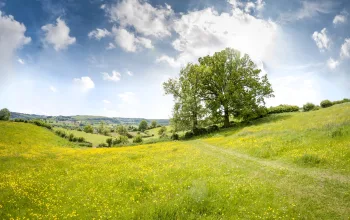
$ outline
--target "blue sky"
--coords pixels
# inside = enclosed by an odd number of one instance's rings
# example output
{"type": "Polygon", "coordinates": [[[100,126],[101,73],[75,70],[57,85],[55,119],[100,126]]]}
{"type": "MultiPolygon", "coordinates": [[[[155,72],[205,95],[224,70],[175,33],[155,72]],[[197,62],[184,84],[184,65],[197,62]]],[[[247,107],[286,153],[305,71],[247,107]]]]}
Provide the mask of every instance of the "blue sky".
{"type": "Polygon", "coordinates": [[[196,62],[198,57],[207,55],[228,47],[232,47],[250,55],[260,68],[267,73],[275,91],[275,98],[267,100],[267,105],[294,104],[301,106],[307,102],[319,103],[323,99],[338,100],[350,96],[350,1],[312,0],[255,0],[251,1],[237,0],[171,0],[167,1],[121,0],[0,0],[0,108],[6,107],[13,111],[36,114],[57,115],[70,115],[83,114],[125,117],[166,118],[171,117],[172,97],[163,95],[162,83],[170,77],[176,77],[182,67],[189,62],[196,62]]]}

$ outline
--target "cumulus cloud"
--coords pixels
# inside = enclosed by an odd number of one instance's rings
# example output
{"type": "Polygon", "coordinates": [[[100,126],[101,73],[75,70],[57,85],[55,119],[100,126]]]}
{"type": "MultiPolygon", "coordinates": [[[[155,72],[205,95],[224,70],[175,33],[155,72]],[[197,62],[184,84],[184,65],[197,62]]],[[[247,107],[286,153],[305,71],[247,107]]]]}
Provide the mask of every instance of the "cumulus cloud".
{"type": "Polygon", "coordinates": [[[283,12],[280,16],[278,20],[283,23],[288,22],[290,22],[311,18],[320,14],[327,14],[331,12],[333,8],[336,4],[332,1],[326,1],[322,0],[316,1],[307,1],[303,0],[302,2],[301,0],[301,6],[297,11],[287,12],[283,12]]]}
{"type": "Polygon", "coordinates": [[[89,38],[96,38],[94,39],[100,40],[105,37],[110,35],[111,34],[108,30],[104,29],[100,29],[98,28],[95,30],[91,31],[88,35],[89,38]]]}
{"type": "Polygon", "coordinates": [[[315,31],[312,36],[312,38],[315,42],[317,46],[320,50],[321,51],[325,51],[323,50],[329,49],[331,42],[330,38],[327,36],[327,32],[326,28],[324,28],[319,32],[315,31]]]}
{"type": "Polygon", "coordinates": [[[116,82],[120,81],[121,78],[121,74],[120,73],[116,71],[112,71],[112,74],[111,75],[105,72],[102,73],[103,77],[103,80],[116,82]]]}
{"type": "Polygon", "coordinates": [[[329,58],[327,62],[327,66],[331,69],[332,69],[332,70],[337,68],[337,66],[341,63],[337,60],[332,59],[334,58],[329,58]]]}
{"type": "Polygon", "coordinates": [[[57,89],[53,86],[52,85],[48,88],[53,92],[56,93],[57,91],[57,89]]]}
{"type": "Polygon", "coordinates": [[[87,76],[79,78],[75,78],[74,77],[73,82],[77,85],[84,91],[85,91],[95,88],[95,85],[91,78],[87,76]]]}
{"type": "Polygon", "coordinates": [[[333,22],[334,25],[341,24],[341,23],[345,23],[347,21],[348,13],[345,11],[342,12],[334,17],[333,22]]]}
{"type": "Polygon", "coordinates": [[[143,0],[124,0],[108,7],[106,5],[105,9],[109,17],[112,22],[118,22],[123,28],[128,27],[133,27],[135,31],[146,36],[163,37],[171,35],[170,30],[169,19],[174,13],[170,6],[166,4],[165,7],[154,7],[150,4],[143,0]]]}
{"type": "Polygon", "coordinates": [[[31,42],[31,38],[25,36],[26,29],[25,25],[16,21],[14,17],[10,15],[7,16],[0,11],[0,71],[4,74],[9,71],[11,64],[14,59],[16,51],[25,45],[31,42]]]}
{"type": "Polygon", "coordinates": [[[350,38],[349,38],[345,39],[345,40],[341,47],[341,51],[340,54],[341,58],[350,58],[350,38]]]}
{"type": "Polygon", "coordinates": [[[177,57],[171,57],[164,55],[157,58],[156,62],[166,62],[174,67],[181,66],[188,62],[195,62],[199,57],[214,53],[228,47],[236,48],[242,52],[249,54],[254,60],[263,60],[265,54],[269,52],[274,45],[274,40],[278,33],[278,25],[272,21],[268,21],[254,17],[238,8],[233,8],[231,13],[219,13],[210,7],[199,11],[193,11],[183,15],[174,22],[174,29],[178,36],[171,45],[180,53],[177,57]]]}
{"type": "Polygon", "coordinates": [[[146,48],[150,49],[153,48],[152,41],[146,38],[140,37],[135,36],[134,33],[132,33],[126,30],[127,29],[113,27],[112,30],[114,37],[115,43],[118,45],[124,50],[128,52],[135,52],[141,50],[142,48],[146,48]]]}
{"type": "Polygon", "coordinates": [[[70,30],[70,29],[66,24],[64,20],[61,20],[61,18],[57,18],[56,22],[58,23],[54,24],[48,24],[42,27],[41,29],[45,32],[45,36],[44,41],[49,44],[53,45],[55,50],[58,51],[64,49],[65,49],[70,45],[74,44],[76,42],[76,38],[74,37],[69,36],[70,30]]]}

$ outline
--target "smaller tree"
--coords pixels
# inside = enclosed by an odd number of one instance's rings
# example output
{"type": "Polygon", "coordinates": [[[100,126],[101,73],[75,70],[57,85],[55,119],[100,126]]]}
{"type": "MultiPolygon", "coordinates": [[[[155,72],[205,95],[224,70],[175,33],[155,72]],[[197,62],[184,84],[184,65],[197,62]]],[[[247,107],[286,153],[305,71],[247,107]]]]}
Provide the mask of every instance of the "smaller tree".
{"type": "Polygon", "coordinates": [[[126,127],[122,125],[118,125],[116,129],[116,132],[121,135],[126,135],[127,131],[126,127]]]}
{"type": "Polygon", "coordinates": [[[329,100],[323,100],[320,104],[320,105],[322,108],[326,108],[331,106],[334,104],[329,100]]]}
{"type": "Polygon", "coordinates": [[[108,138],[107,140],[106,138],[106,142],[108,145],[108,147],[111,147],[113,143],[113,139],[112,138],[108,138]]]}
{"type": "Polygon", "coordinates": [[[142,143],[143,139],[142,141],[142,136],[140,135],[138,135],[133,138],[133,143],[142,143]]]}
{"type": "Polygon", "coordinates": [[[9,120],[11,115],[10,111],[6,108],[5,108],[1,110],[0,111],[0,120],[8,121],[9,120]]]}
{"type": "Polygon", "coordinates": [[[154,128],[158,127],[157,126],[157,121],[153,120],[151,123],[151,127],[154,128]]]}
{"type": "Polygon", "coordinates": [[[168,129],[164,126],[163,126],[158,130],[158,134],[161,136],[165,135],[165,134],[167,130],[168,129]]]}
{"type": "Polygon", "coordinates": [[[146,120],[142,120],[139,125],[139,129],[140,131],[144,131],[148,128],[148,124],[146,120]]]}
{"type": "Polygon", "coordinates": [[[93,129],[92,125],[86,125],[84,128],[84,132],[89,133],[93,133],[94,129],[93,129]]]}
{"type": "Polygon", "coordinates": [[[316,106],[312,103],[305,103],[307,104],[303,105],[303,109],[305,112],[309,111],[314,110],[316,106]]]}

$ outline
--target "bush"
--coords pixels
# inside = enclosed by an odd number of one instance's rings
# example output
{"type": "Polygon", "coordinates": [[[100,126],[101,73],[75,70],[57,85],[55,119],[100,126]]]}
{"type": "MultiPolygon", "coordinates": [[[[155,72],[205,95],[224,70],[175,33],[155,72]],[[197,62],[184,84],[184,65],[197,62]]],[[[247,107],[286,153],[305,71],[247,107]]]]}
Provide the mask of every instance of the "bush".
{"type": "Polygon", "coordinates": [[[113,139],[112,138],[108,138],[107,140],[106,138],[106,142],[108,145],[108,147],[111,147],[113,143],[113,139]]]}
{"type": "Polygon", "coordinates": [[[6,108],[5,108],[1,110],[0,111],[0,120],[8,121],[9,120],[11,115],[10,111],[6,108]]]}
{"type": "Polygon", "coordinates": [[[179,140],[179,135],[177,133],[173,133],[171,136],[171,139],[174,140],[179,140]]]}
{"type": "Polygon", "coordinates": [[[74,137],[74,136],[71,132],[68,137],[69,142],[70,141],[73,141],[74,137]]]}
{"type": "Polygon", "coordinates": [[[113,146],[115,146],[121,144],[125,144],[129,143],[128,138],[127,136],[122,136],[124,135],[120,136],[113,140],[113,146]]]}
{"type": "Polygon", "coordinates": [[[41,120],[37,120],[39,119],[35,120],[33,120],[29,122],[38,126],[44,127],[51,130],[52,128],[52,126],[48,124],[41,120]]]}
{"type": "Polygon", "coordinates": [[[85,131],[83,132],[89,133],[93,133],[94,131],[93,127],[91,126],[93,125],[86,125],[83,130],[85,131]]]}
{"type": "Polygon", "coordinates": [[[96,147],[101,148],[108,147],[107,144],[103,143],[100,144],[96,147]]]}
{"type": "Polygon", "coordinates": [[[139,125],[139,129],[140,131],[144,131],[147,130],[148,126],[148,124],[146,120],[142,120],[139,125]]]}
{"type": "Polygon", "coordinates": [[[142,143],[143,142],[142,137],[141,135],[138,135],[133,138],[133,143],[142,143]]]}
{"type": "Polygon", "coordinates": [[[206,129],[204,128],[197,128],[193,129],[193,134],[196,136],[206,134],[208,133],[206,129]]]}
{"type": "Polygon", "coordinates": [[[133,138],[133,135],[129,133],[126,133],[126,135],[129,139],[133,138]]]}
{"type": "Polygon", "coordinates": [[[81,143],[84,142],[85,142],[85,138],[83,137],[79,137],[77,141],[81,143]]]}
{"type": "Polygon", "coordinates": [[[312,103],[307,103],[303,105],[303,110],[306,112],[313,110],[315,107],[316,106],[312,103]]]}
{"type": "Polygon", "coordinates": [[[345,103],[350,102],[350,99],[345,98],[342,100],[340,100],[332,102],[333,105],[345,103]]]}
{"type": "Polygon", "coordinates": [[[326,108],[331,106],[334,104],[329,100],[323,100],[320,104],[320,105],[322,108],[326,108]]]}
{"type": "Polygon", "coordinates": [[[278,105],[280,106],[270,107],[268,110],[268,114],[273,114],[289,112],[295,112],[299,111],[299,107],[294,105],[278,105]]]}
{"type": "Polygon", "coordinates": [[[158,134],[161,136],[162,136],[166,133],[167,129],[165,126],[163,126],[158,130],[158,134]]]}
{"type": "Polygon", "coordinates": [[[191,131],[189,131],[185,133],[184,137],[185,139],[189,139],[193,137],[194,135],[195,134],[191,131]]]}
{"type": "Polygon", "coordinates": [[[208,133],[212,133],[218,131],[219,131],[219,127],[216,125],[212,125],[207,127],[207,131],[208,133]]]}

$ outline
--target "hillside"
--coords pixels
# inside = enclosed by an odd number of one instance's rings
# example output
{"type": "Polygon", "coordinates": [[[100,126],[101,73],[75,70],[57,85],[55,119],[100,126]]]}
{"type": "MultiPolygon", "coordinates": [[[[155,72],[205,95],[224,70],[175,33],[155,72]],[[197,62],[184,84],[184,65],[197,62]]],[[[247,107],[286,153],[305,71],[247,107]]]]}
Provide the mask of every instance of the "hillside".
{"type": "Polygon", "coordinates": [[[254,121],[251,125],[227,129],[212,135],[188,141],[166,142],[148,145],[121,148],[101,149],[78,148],[43,128],[23,123],[0,122],[0,219],[21,218],[30,218],[127,219],[271,219],[279,218],[286,219],[349,219],[350,212],[350,102],[315,111],[278,114],[254,121]]]}
{"type": "Polygon", "coordinates": [[[158,124],[163,125],[168,125],[170,120],[166,119],[155,119],[133,118],[112,117],[96,116],[83,115],[69,116],[48,116],[42,115],[28,114],[13,112],[11,112],[11,119],[17,119],[17,118],[29,120],[34,119],[45,119],[53,122],[57,124],[62,123],[70,123],[74,124],[78,123],[87,124],[98,124],[102,122],[109,124],[118,124],[137,125],[143,120],[149,121],[147,122],[150,123],[154,120],[157,121],[158,124]]]}

